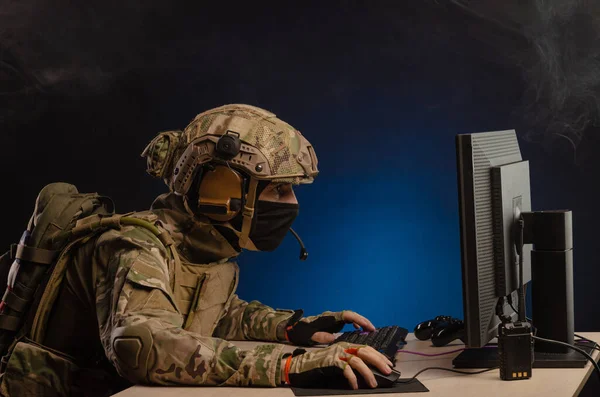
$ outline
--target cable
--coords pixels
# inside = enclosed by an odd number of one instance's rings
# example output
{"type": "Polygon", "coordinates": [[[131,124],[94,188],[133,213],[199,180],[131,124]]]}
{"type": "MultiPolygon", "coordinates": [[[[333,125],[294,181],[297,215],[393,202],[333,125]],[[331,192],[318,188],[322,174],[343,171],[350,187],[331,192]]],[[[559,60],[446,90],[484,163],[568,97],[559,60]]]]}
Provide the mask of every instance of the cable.
{"type": "Polygon", "coordinates": [[[570,348],[584,355],[593,365],[599,377],[600,377],[600,367],[596,361],[587,353],[583,350],[570,344],[558,341],[552,340],[547,339],[535,336],[531,336],[534,340],[538,340],[544,342],[562,345],[570,348]]]}
{"type": "Polygon", "coordinates": [[[459,349],[458,349],[441,353],[430,354],[417,352],[405,350],[402,349],[398,350],[398,353],[404,353],[417,355],[421,356],[432,357],[445,355],[462,351],[463,351],[467,348],[461,348],[459,349]]]}
{"type": "Polygon", "coordinates": [[[582,340],[587,341],[592,343],[597,344],[596,342],[584,337],[577,334],[574,334],[575,337],[580,338],[580,340],[582,340]]]}
{"type": "Polygon", "coordinates": [[[590,347],[596,350],[600,351],[600,347],[597,342],[591,340],[587,338],[585,338],[577,334],[574,334],[575,337],[580,338],[577,340],[575,340],[575,344],[577,344],[590,348],[590,347]],[[588,342],[589,343],[584,343],[584,342],[588,342]]]}
{"type": "Polygon", "coordinates": [[[494,367],[487,369],[479,371],[473,372],[460,371],[458,370],[440,367],[430,367],[423,369],[418,372],[411,378],[407,380],[397,380],[396,383],[409,383],[413,381],[417,378],[417,376],[424,372],[428,370],[440,370],[452,372],[462,374],[468,375],[472,375],[479,374],[491,371],[495,369],[498,369],[500,367],[494,367]]]}
{"type": "Polygon", "coordinates": [[[592,345],[590,345],[585,343],[581,343],[581,341],[575,341],[575,344],[581,346],[587,347],[596,350],[600,351],[600,346],[596,345],[598,344],[592,345]]]}
{"type": "MultiPolygon", "coordinates": [[[[598,368],[598,366],[591,356],[590,356],[584,351],[564,342],[554,341],[542,338],[536,336],[537,334],[537,328],[531,326],[534,330],[534,334],[531,338],[546,341],[551,343],[555,343],[567,346],[574,349],[583,354],[590,360],[593,362],[600,377],[600,371],[598,368]]],[[[580,340],[589,342],[593,343],[592,348],[600,351],[600,348],[597,343],[593,341],[583,337],[577,334],[574,334],[575,337],[580,338],[580,340]]],[[[514,307],[510,301],[509,304],[514,311],[518,314],[519,313],[514,307]]],[[[533,319],[526,317],[527,321],[533,324],[533,319]]],[[[588,344],[586,347],[590,347],[588,344]]],[[[576,343],[580,341],[575,341],[576,343]]]]}
{"type": "Polygon", "coordinates": [[[516,309],[515,308],[512,303],[513,302],[509,302],[510,307],[512,308],[515,313],[517,313],[517,315],[519,315],[519,311],[516,309]]]}
{"type": "MultiPolygon", "coordinates": [[[[396,383],[409,383],[415,380],[417,376],[424,372],[428,370],[439,370],[462,374],[467,375],[472,375],[479,374],[491,371],[500,367],[494,367],[480,371],[472,372],[460,371],[458,370],[440,367],[429,367],[419,371],[411,378],[407,380],[397,380],[396,383]]],[[[600,367],[592,357],[583,350],[569,344],[561,342],[538,337],[532,335],[532,338],[540,341],[557,344],[564,345],[572,349],[577,351],[585,356],[590,360],[594,367],[599,377],[600,375],[600,367]]],[[[436,356],[453,353],[466,349],[458,349],[453,351],[437,354],[430,355],[422,353],[413,352],[409,351],[402,351],[406,353],[427,356],[436,356]]]]}
{"type": "Polygon", "coordinates": [[[520,236],[519,269],[519,287],[518,291],[519,295],[519,303],[518,303],[520,311],[518,315],[520,322],[525,322],[526,316],[525,300],[524,285],[524,280],[523,269],[524,265],[523,263],[524,251],[523,253],[524,245],[524,221],[522,217],[519,221],[520,232],[520,236]]]}
{"type": "MultiPolygon", "coordinates": [[[[467,348],[459,348],[461,349],[457,349],[445,352],[431,354],[412,351],[401,349],[398,350],[397,353],[404,353],[411,354],[428,357],[434,357],[441,356],[454,353],[463,351],[469,349],[467,348]]],[[[497,346],[495,345],[487,345],[482,348],[497,348],[497,346]]]]}
{"type": "MultiPolygon", "coordinates": [[[[583,337],[577,334],[574,334],[575,338],[576,337],[581,339],[575,341],[575,343],[583,341],[593,343],[593,346],[585,345],[586,347],[590,347],[596,350],[600,351],[600,347],[597,342],[591,340],[583,337]]],[[[527,321],[529,321],[532,325],[533,331],[534,329],[534,336],[538,335],[537,334],[537,328],[533,326],[533,321],[530,317],[526,317],[527,321]]],[[[510,302],[509,303],[509,304],[514,311],[518,314],[518,312],[510,302]]]]}

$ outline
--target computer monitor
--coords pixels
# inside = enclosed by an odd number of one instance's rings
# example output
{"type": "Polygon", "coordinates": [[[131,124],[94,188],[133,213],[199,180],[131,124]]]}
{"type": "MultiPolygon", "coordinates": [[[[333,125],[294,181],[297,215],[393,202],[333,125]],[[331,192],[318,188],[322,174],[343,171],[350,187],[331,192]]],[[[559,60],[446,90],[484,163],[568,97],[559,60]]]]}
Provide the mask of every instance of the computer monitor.
{"type": "MultiPolygon", "coordinates": [[[[483,368],[498,365],[495,349],[482,348],[497,336],[499,325],[504,321],[517,321],[517,313],[530,316],[537,336],[570,344],[574,343],[573,259],[572,213],[568,210],[546,211],[531,211],[529,163],[522,159],[516,132],[512,130],[457,135],[456,140],[459,203],[464,323],[464,340],[467,349],[453,360],[454,367],[471,368],[483,368]],[[532,313],[521,311],[517,290],[528,282],[532,290],[532,313]],[[522,276],[519,265],[522,260],[522,276]]],[[[534,367],[583,367],[586,363],[586,357],[561,345],[537,341],[535,345],[534,367]]]]}
{"type": "MultiPolygon", "coordinates": [[[[504,297],[510,295],[513,306],[517,306],[518,270],[513,241],[514,225],[520,214],[531,210],[528,162],[522,160],[515,130],[457,135],[456,140],[462,270],[463,304],[465,328],[465,345],[472,348],[483,347],[496,336],[501,314],[517,319],[516,314],[504,297]],[[510,189],[502,189],[502,180],[506,185],[510,185],[510,189]]],[[[524,283],[531,281],[530,244],[524,249],[524,283]]]]}

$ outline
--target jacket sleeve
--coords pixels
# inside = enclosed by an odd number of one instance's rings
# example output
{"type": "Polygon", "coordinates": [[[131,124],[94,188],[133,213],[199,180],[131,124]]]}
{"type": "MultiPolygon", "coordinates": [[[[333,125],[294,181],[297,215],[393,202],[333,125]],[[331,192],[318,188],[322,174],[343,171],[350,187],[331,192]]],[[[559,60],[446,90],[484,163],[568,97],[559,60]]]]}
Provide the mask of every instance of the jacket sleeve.
{"type": "Polygon", "coordinates": [[[220,338],[203,336],[182,329],[183,317],[177,308],[170,284],[169,262],[157,239],[143,228],[131,228],[107,232],[98,240],[94,258],[96,307],[102,345],[108,358],[123,377],[134,383],[170,385],[278,386],[280,382],[280,367],[283,345],[263,345],[247,352],[220,338]]]}
{"type": "Polygon", "coordinates": [[[257,301],[247,302],[235,295],[230,307],[226,315],[219,323],[213,335],[228,340],[248,340],[275,341],[279,342],[286,341],[285,332],[285,327],[290,319],[294,315],[294,311],[288,310],[276,310],[257,301]]]}

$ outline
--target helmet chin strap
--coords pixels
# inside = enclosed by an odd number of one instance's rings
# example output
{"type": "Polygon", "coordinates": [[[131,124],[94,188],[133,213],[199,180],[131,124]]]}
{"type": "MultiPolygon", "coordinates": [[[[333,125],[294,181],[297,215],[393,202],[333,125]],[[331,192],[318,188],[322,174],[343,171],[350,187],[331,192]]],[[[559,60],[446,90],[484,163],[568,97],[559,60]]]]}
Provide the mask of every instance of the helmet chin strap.
{"type": "Polygon", "coordinates": [[[186,212],[194,218],[196,217],[196,215],[194,211],[189,207],[187,195],[182,195],[184,207],[186,210],[186,212]]]}
{"type": "MultiPolygon", "coordinates": [[[[241,240],[242,232],[238,231],[230,222],[226,222],[221,224],[223,226],[233,231],[238,238],[238,245],[242,248],[253,251],[259,251],[254,244],[251,239],[247,238],[247,240],[244,246],[241,245],[241,240]]],[[[183,200],[186,212],[195,218],[197,215],[191,209],[188,204],[186,196],[183,200]]]]}
{"type": "Polygon", "coordinates": [[[256,199],[256,193],[258,184],[258,180],[255,178],[251,178],[250,181],[248,192],[244,207],[242,211],[243,218],[241,234],[239,236],[239,246],[246,249],[253,250],[257,250],[253,243],[251,241],[249,237],[250,232],[255,209],[254,207],[256,199]]]}
{"type": "Polygon", "coordinates": [[[251,239],[247,240],[246,246],[242,247],[240,243],[239,242],[241,238],[242,233],[234,227],[231,223],[227,222],[220,225],[233,231],[238,238],[238,244],[240,247],[251,251],[260,251],[254,244],[251,239]]]}

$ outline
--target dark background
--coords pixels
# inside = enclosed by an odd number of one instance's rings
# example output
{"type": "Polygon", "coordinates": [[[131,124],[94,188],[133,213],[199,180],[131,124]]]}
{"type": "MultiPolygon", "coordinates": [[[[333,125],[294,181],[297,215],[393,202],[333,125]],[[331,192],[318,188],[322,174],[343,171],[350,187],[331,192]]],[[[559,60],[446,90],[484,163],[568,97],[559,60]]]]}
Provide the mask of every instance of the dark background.
{"type": "Polygon", "coordinates": [[[600,261],[597,254],[598,132],[600,79],[598,6],[586,1],[339,1],[290,3],[272,2],[187,5],[153,1],[82,3],[48,1],[4,2],[0,5],[0,117],[3,226],[0,231],[0,244],[7,247],[18,239],[30,215],[39,189],[53,181],[73,182],[82,192],[96,191],[114,198],[119,212],[145,209],[166,186],[145,174],[145,162],[138,156],[152,137],[161,130],[183,128],[198,112],[227,103],[248,103],[268,109],[303,132],[316,148],[321,172],[314,185],[297,188],[302,214],[294,224],[311,253],[307,262],[297,261],[297,247],[291,235],[275,253],[244,253],[241,259],[242,278],[238,294],[276,307],[304,308],[308,315],[328,310],[354,309],[370,318],[378,326],[396,324],[412,329],[419,322],[441,314],[462,317],[459,237],[454,135],[516,128],[524,159],[530,160],[533,209],[573,209],[575,237],[575,326],[578,331],[600,331],[596,291],[600,261]]]}

